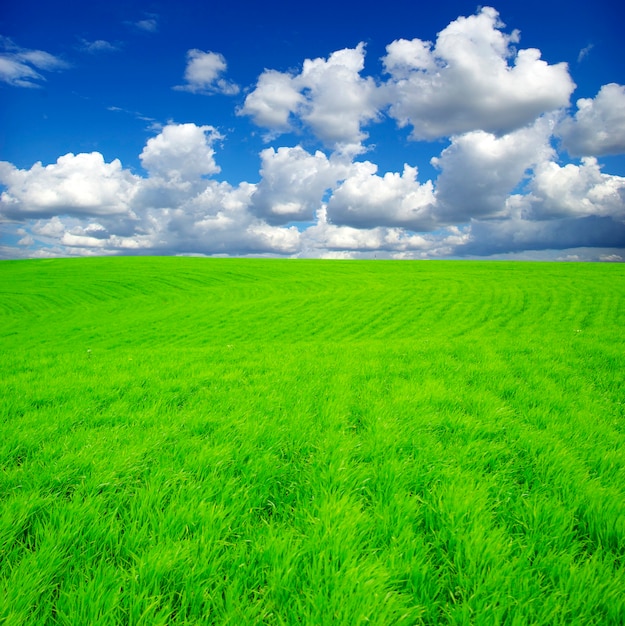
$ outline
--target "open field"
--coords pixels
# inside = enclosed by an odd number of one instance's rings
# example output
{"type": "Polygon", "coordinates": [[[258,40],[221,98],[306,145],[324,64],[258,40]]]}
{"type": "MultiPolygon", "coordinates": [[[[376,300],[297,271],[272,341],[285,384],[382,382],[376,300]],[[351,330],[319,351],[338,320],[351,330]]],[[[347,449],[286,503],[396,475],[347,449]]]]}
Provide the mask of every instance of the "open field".
{"type": "Polygon", "coordinates": [[[0,624],[234,624],[624,624],[625,612],[625,265],[439,262],[302,261],[167,258],[162,257],[0,262],[0,624]]]}

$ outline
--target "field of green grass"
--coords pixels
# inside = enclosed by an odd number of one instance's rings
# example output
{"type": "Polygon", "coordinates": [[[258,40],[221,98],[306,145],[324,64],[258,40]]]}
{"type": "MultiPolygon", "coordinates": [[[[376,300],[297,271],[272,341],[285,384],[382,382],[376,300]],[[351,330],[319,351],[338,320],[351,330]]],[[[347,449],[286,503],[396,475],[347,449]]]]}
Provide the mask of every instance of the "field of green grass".
{"type": "Polygon", "coordinates": [[[329,625],[488,624],[625,624],[625,265],[591,264],[194,259],[190,258],[111,258],[0,262],[0,623],[6,625],[325,624],[329,625]]]}

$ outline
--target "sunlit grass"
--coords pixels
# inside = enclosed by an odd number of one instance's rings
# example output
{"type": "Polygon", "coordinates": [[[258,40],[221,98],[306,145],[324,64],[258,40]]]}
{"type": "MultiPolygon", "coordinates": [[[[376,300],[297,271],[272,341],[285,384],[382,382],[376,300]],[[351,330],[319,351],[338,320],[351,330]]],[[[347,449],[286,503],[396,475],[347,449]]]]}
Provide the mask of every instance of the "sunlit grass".
{"type": "Polygon", "coordinates": [[[619,265],[371,262],[119,258],[1,263],[0,272],[0,622],[10,624],[618,624],[625,622],[623,551],[625,532],[625,267],[619,265]]]}

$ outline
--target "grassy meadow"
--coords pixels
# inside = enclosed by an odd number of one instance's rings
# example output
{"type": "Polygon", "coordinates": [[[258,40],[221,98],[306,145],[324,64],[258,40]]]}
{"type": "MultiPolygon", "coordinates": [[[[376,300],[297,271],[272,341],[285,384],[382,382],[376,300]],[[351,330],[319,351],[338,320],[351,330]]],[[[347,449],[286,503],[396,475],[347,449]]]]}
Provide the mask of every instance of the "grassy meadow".
{"type": "Polygon", "coordinates": [[[427,262],[161,258],[110,258],[0,262],[0,623],[8,625],[323,624],[331,625],[486,624],[625,624],[625,265],[474,262],[427,262]]]}

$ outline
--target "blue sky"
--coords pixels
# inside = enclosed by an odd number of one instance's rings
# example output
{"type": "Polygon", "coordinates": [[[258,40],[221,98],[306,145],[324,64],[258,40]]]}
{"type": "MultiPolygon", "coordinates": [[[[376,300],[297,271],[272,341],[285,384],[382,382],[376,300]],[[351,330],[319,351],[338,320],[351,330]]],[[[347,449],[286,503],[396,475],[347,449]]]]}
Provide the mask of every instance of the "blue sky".
{"type": "Polygon", "coordinates": [[[293,3],[116,2],[91,5],[80,2],[11,3],[0,11],[0,258],[136,254],[261,255],[344,258],[502,258],[623,261],[625,257],[625,48],[620,30],[624,13],[611,2],[503,2],[483,7],[470,2],[420,3],[322,2],[295,10],[293,3]]]}

